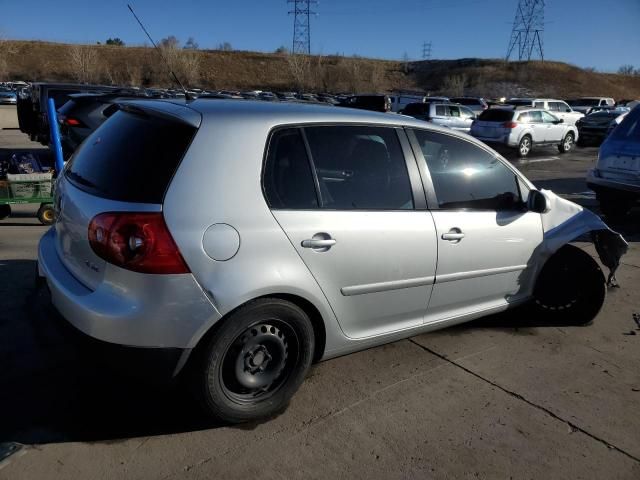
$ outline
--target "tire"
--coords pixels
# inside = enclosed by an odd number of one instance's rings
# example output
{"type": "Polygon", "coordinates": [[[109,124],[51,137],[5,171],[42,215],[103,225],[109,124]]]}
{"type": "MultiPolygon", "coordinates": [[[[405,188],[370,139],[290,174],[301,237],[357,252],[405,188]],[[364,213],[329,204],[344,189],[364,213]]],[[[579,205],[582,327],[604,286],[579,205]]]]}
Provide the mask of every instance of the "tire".
{"type": "Polygon", "coordinates": [[[313,328],[308,315],[295,304],[276,298],[265,298],[248,303],[230,315],[208,340],[194,362],[191,373],[192,389],[207,414],[215,419],[230,423],[239,423],[257,420],[272,416],[283,409],[304,380],[312,362],[315,344],[313,328]]]}
{"type": "Polygon", "coordinates": [[[606,284],[604,275],[599,266],[591,256],[577,247],[570,245],[565,245],[552,256],[544,266],[538,277],[534,290],[533,303],[536,314],[542,316],[550,323],[568,325],[585,325],[591,323],[599,312],[604,302],[606,294],[606,284]]]}
{"type": "Polygon", "coordinates": [[[55,210],[53,209],[53,205],[49,204],[44,204],[40,206],[40,207],[37,213],[37,217],[40,222],[44,225],[52,225],[55,221],[55,210]]]}
{"type": "Polygon", "coordinates": [[[6,204],[2,204],[1,206],[0,204],[0,220],[4,219],[10,216],[11,214],[11,209],[10,205],[6,204]]]}
{"type": "Polygon", "coordinates": [[[607,193],[597,192],[596,197],[599,203],[601,212],[609,219],[613,221],[620,221],[624,219],[633,206],[635,202],[633,199],[618,195],[607,193]]]}
{"type": "Polygon", "coordinates": [[[518,145],[518,156],[522,158],[524,158],[528,156],[531,151],[532,147],[532,140],[530,136],[529,135],[525,135],[520,141],[518,145]]]}
{"type": "Polygon", "coordinates": [[[560,153],[566,153],[570,151],[573,147],[574,143],[574,138],[575,138],[573,133],[570,132],[566,134],[566,135],[562,141],[562,143],[558,145],[558,149],[560,153]]]}

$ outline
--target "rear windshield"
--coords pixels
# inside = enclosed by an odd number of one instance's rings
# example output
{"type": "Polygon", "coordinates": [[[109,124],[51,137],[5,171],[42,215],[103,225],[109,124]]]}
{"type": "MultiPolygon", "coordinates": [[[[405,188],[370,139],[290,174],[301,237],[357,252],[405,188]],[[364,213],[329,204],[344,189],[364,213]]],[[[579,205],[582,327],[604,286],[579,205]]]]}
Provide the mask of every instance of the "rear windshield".
{"type": "Polygon", "coordinates": [[[490,109],[485,111],[477,118],[481,121],[485,121],[504,122],[512,120],[514,112],[510,110],[496,109],[490,109]]]}
{"type": "Polygon", "coordinates": [[[119,201],[145,203],[162,203],[165,192],[173,176],[196,131],[194,127],[176,121],[129,112],[119,111],[104,123],[83,142],[66,170],[66,178],[80,188],[94,195],[119,201]]]}
{"type": "Polygon", "coordinates": [[[630,112],[618,126],[612,131],[611,137],[616,140],[640,143],[640,108],[636,108],[631,112],[630,112]]]}
{"type": "Polygon", "coordinates": [[[424,114],[425,112],[428,108],[428,104],[420,103],[410,103],[404,108],[403,113],[407,115],[424,114]]]}

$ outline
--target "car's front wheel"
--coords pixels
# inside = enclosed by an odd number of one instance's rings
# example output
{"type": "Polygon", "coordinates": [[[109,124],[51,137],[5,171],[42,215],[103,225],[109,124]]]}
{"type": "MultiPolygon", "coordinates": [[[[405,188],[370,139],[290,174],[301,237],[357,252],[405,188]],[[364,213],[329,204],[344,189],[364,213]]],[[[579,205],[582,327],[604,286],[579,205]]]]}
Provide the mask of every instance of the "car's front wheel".
{"type": "Polygon", "coordinates": [[[315,342],[312,324],[307,314],[295,304],[276,298],[266,298],[251,302],[231,314],[215,332],[199,354],[193,366],[192,380],[195,393],[210,416],[229,423],[240,423],[268,417],[282,411],[302,383],[313,359],[315,342]]]}
{"type": "Polygon", "coordinates": [[[524,158],[528,156],[531,151],[532,147],[532,140],[530,136],[529,135],[525,135],[520,141],[518,147],[518,155],[522,158],[524,158]]]}
{"type": "Polygon", "coordinates": [[[568,133],[567,133],[563,140],[561,144],[558,145],[558,149],[560,153],[566,153],[570,151],[573,147],[574,143],[574,134],[570,132],[568,133]]]}
{"type": "Polygon", "coordinates": [[[606,285],[604,276],[599,266],[591,256],[574,245],[565,245],[559,250],[547,261],[539,275],[534,289],[533,302],[537,314],[554,323],[569,325],[582,325],[590,323],[599,312],[604,302],[606,294],[606,285]]]}

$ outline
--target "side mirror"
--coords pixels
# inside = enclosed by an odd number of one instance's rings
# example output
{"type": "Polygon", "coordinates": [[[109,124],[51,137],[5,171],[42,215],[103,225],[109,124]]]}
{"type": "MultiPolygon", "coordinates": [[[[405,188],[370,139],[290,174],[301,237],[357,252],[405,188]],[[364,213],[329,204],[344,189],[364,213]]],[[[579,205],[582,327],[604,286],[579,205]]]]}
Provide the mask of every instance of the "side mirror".
{"type": "Polygon", "coordinates": [[[547,213],[550,208],[549,203],[547,198],[544,194],[537,190],[531,190],[528,197],[527,202],[527,209],[532,212],[539,213],[547,213]]]}

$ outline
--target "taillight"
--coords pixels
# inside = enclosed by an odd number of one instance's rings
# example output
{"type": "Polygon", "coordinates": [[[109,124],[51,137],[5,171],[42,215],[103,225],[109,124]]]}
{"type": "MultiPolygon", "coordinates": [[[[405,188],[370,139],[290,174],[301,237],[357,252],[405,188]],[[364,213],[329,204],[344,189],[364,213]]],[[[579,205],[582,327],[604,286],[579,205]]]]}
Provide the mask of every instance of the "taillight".
{"type": "Polygon", "coordinates": [[[81,121],[75,118],[71,117],[65,117],[63,120],[63,124],[73,127],[77,127],[86,128],[85,124],[81,121]]]}
{"type": "Polygon", "coordinates": [[[517,127],[519,125],[515,122],[506,122],[501,125],[505,128],[512,129],[517,127]]]}
{"type": "Polygon", "coordinates": [[[190,272],[167,227],[162,214],[158,212],[148,213],[141,213],[111,212],[97,215],[90,223],[88,231],[88,236],[91,247],[96,254],[108,262],[123,268],[137,272],[153,274],[181,274],[190,272]]]}

